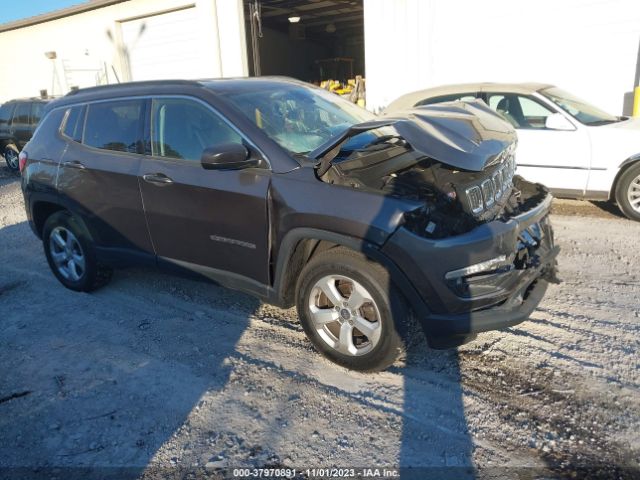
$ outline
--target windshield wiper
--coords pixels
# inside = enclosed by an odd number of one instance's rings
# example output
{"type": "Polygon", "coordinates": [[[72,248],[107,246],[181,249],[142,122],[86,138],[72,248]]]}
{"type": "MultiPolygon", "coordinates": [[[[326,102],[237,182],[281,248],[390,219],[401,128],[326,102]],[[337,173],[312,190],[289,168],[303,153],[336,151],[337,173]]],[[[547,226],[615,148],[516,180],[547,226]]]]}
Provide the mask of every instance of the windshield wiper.
{"type": "Polygon", "coordinates": [[[600,126],[618,122],[622,120],[617,119],[615,120],[598,120],[590,122],[586,122],[586,125],[591,126],[600,126]]]}

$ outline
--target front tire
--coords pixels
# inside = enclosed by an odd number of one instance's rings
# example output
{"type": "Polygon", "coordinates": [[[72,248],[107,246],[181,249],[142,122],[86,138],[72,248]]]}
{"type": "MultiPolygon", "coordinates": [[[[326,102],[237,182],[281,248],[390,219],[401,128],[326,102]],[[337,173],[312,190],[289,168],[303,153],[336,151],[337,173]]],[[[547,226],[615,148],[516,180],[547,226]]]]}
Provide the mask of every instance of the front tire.
{"type": "Polygon", "coordinates": [[[317,350],[334,362],[350,369],[362,371],[375,371],[382,370],[393,364],[404,350],[403,336],[410,321],[410,311],[403,297],[393,285],[388,273],[382,266],[367,259],[362,254],[341,247],[318,253],[301,271],[297,289],[297,309],[301,323],[308,337],[317,350]]]}
{"type": "Polygon", "coordinates": [[[640,221],[640,163],[635,163],[624,172],[618,181],[615,194],[617,204],[624,215],[633,220],[640,221]]]}
{"type": "Polygon", "coordinates": [[[14,145],[10,144],[5,147],[3,154],[6,163],[8,167],[11,171],[17,172],[19,169],[19,154],[18,150],[14,145]]]}
{"type": "Polygon", "coordinates": [[[97,262],[92,240],[86,233],[81,224],[68,211],[61,211],[53,214],[46,220],[43,230],[43,244],[46,257],[52,271],[58,280],[66,287],[75,291],[90,292],[106,284],[111,279],[112,269],[97,262]]]}

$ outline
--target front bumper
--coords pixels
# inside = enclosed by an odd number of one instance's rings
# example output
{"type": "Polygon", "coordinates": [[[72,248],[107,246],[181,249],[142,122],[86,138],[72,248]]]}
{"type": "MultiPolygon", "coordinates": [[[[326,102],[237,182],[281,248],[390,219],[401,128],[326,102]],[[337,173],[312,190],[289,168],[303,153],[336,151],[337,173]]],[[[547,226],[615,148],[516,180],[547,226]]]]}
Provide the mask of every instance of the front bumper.
{"type": "Polygon", "coordinates": [[[438,240],[428,239],[417,235],[402,227],[389,239],[382,250],[404,272],[425,304],[414,306],[430,344],[448,346],[463,343],[479,332],[512,326],[527,319],[540,302],[547,288],[548,280],[555,280],[556,257],[559,250],[554,244],[553,231],[548,220],[552,197],[548,192],[536,206],[506,221],[498,220],[484,224],[465,234],[438,240]],[[477,269],[469,268],[483,265],[477,269]]]}

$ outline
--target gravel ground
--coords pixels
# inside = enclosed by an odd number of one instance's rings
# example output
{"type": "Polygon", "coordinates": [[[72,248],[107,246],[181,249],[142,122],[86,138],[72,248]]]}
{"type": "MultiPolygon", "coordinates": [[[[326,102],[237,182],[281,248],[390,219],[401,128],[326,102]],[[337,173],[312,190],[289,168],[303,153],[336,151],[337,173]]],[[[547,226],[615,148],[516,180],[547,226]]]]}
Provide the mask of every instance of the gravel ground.
{"type": "Polygon", "coordinates": [[[273,308],[243,294],[150,270],[132,269],[117,272],[110,285],[90,295],[66,291],[49,272],[41,246],[27,225],[18,179],[0,167],[0,355],[0,478],[87,478],[86,466],[103,478],[182,478],[190,472],[200,476],[221,475],[217,468],[296,467],[298,477],[315,476],[306,468],[401,468],[402,478],[541,478],[627,478],[640,478],[640,370],[638,361],[640,298],[637,242],[640,226],[587,202],[557,201],[552,219],[562,251],[559,259],[562,284],[553,286],[531,320],[508,330],[483,334],[458,350],[433,351],[420,344],[388,371],[376,374],[353,373],[336,366],[314,353],[292,311],[273,308]]]}

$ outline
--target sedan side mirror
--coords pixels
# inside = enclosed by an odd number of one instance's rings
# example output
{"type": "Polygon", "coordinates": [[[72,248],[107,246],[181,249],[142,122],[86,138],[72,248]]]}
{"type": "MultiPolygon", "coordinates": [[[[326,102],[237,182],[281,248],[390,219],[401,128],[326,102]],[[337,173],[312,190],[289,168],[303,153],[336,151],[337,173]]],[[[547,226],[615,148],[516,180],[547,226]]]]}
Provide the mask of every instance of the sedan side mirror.
{"type": "Polygon", "coordinates": [[[576,130],[576,129],[572,123],[565,117],[559,113],[554,113],[546,117],[545,124],[546,129],[554,130],[571,131],[576,130]]]}
{"type": "Polygon", "coordinates": [[[234,170],[254,167],[259,164],[259,160],[249,158],[249,151],[244,145],[236,143],[224,143],[218,145],[206,148],[203,152],[201,159],[201,163],[204,169],[211,170],[219,169],[222,170],[234,170]]]}

